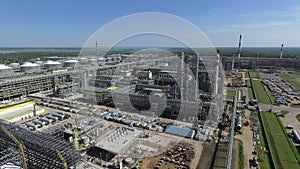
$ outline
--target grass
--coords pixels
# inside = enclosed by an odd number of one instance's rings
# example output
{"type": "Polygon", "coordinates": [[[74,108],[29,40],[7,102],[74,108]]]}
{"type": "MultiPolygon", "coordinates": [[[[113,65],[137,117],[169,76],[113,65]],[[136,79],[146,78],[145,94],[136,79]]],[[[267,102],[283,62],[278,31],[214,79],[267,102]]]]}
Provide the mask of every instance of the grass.
{"type": "Polygon", "coordinates": [[[239,147],[239,169],[244,169],[244,157],[243,150],[244,152],[243,147],[243,146],[240,142],[239,147]]]}
{"type": "Polygon", "coordinates": [[[253,80],[252,82],[254,91],[258,100],[259,100],[259,102],[266,104],[272,104],[274,99],[274,97],[271,93],[266,87],[264,90],[264,85],[258,80],[253,80]],[[270,96],[271,100],[269,99],[268,95],[270,96]]]}
{"type": "Polygon", "coordinates": [[[280,112],[282,116],[284,116],[290,112],[288,111],[283,110],[283,111],[280,112]]]}
{"type": "Polygon", "coordinates": [[[296,78],[300,78],[300,72],[291,71],[293,72],[288,72],[288,73],[296,78]]]}
{"type": "Polygon", "coordinates": [[[300,115],[299,113],[296,117],[298,121],[299,123],[300,121],[300,115]]]}
{"type": "Polygon", "coordinates": [[[288,140],[287,135],[284,128],[282,128],[282,124],[279,121],[277,116],[273,113],[266,112],[262,112],[261,115],[263,122],[264,123],[267,137],[267,140],[269,144],[273,160],[276,167],[277,168],[291,168],[295,169],[300,168],[298,159],[294,152],[295,146],[291,147],[291,146],[288,140]]]}
{"type": "Polygon", "coordinates": [[[249,72],[249,77],[251,78],[255,78],[259,79],[260,77],[259,72],[257,71],[252,70],[250,71],[249,72]]]}
{"type": "MultiPolygon", "coordinates": [[[[260,143],[260,147],[257,149],[259,150],[258,153],[258,157],[260,162],[259,163],[260,168],[263,169],[270,169],[271,167],[271,160],[268,155],[264,150],[266,146],[266,140],[262,133],[262,127],[263,126],[259,125],[259,129],[260,133],[259,132],[260,143]]],[[[258,120],[258,115],[256,115],[258,114],[254,115],[255,119],[258,120]]]]}
{"type": "Polygon", "coordinates": [[[229,87],[225,88],[227,89],[227,93],[226,98],[229,99],[233,99],[231,98],[235,97],[236,91],[236,89],[229,87]]]}
{"type": "Polygon", "coordinates": [[[294,104],[290,105],[291,107],[296,108],[300,108],[300,105],[292,105],[294,104]]]}
{"type": "Polygon", "coordinates": [[[300,82],[296,80],[295,81],[295,76],[293,76],[289,74],[279,73],[278,76],[282,79],[288,81],[288,82],[299,90],[300,90],[300,82]]]}
{"type": "Polygon", "coordinates": [[[221,168],[225,168],[226,166],[226,161],[228,146],[227,144],[219,144],[218,147],[217,152],[214,163],[214,168],[220,167],[221,168]]]}
{"type": "Polygon", "coordinates": [[[294,144],[293,140],[289,138],[288,134],[286,130],[286,127],[282,124],[281,120],[277,117],[278,121],[280,125],[280,126],[284,132],[285,135],[290,146],[290,147],[292,150],[295,156],[298,161],[299,166],[300,164],[300,155],[294,144]]]}
{"type": "Polygon", "coordinates": [[[247,83],[248,92],[248,96],[249,100],[253,100],[254,98],[251,86],[250,80],[248,80],[247,83]]]}
{"type": "Polygon", "coordinates": [[[197,168],[211,168],[211,161],[212,161],[215,148],[216,144],[213,142],[211,143],[204,143],[203,145],[203,149],[202,154],[198,163],[197,168]]]}

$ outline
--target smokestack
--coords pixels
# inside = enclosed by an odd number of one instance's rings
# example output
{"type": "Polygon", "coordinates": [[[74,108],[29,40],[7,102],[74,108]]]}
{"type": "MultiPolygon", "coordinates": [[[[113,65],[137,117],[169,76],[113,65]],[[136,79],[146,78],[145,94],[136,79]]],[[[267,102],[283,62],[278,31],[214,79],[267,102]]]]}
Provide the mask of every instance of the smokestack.
{"type": "Polygon", "coordinates": [[[238,54],[238,58],[240,58],[241,47],[241,43],[242,35],[240,35],[239,41],[238,54]]]}
{"type": "Polygon", "coordinates": [[[98,41],[96,41],[96,56],[99,56],[98,43],[98,41]]]}
{"type": "Polygon", "coordinates": [[[284,44],[281,45],[281,46],[280,59],[282,59],[283,52],[283,48],[284,44]]]}

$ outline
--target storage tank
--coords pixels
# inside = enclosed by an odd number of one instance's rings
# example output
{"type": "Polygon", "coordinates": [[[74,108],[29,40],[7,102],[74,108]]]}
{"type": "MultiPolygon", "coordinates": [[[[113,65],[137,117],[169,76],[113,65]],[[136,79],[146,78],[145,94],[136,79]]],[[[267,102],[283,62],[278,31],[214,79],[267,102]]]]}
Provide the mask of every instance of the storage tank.
{"type": "Polygon", "coordinates": [[[126,158],[125,160],[125,164],[129,165],[134,163],[134,160],[131,158],[126,158]]]}
{"type": "Polygon", "coordinates": [[[64,66],[66,67],[70,67],[73,68],[77,66],[78,65],[78,61],[76,60],[68,60],[64,62],[64,66]]]}
{"type": "Polygon", "coordinates": [[[111,57],[107,57],[105,61],[106,62],[111,62],[112,60],[112,58],[111,57]]]}
{"type": "Polygon", "coordinates": [[[89,65],[96,66],[98,65],[98,63],[97,59],[93,58],[89,58],[91,59],[88,59],[89,65]]]}
{"type": "Polygon", "coordinates": [[[79,63],[82,64],[87,64],[88,63],[88,59],[84,57],[80,57],[82,58],[79,58],[79,63]]]}
{"type": "Polygon", "coordinates": [[[241,131],[242,127],[242,116],[238,116],[237,120],[237,124],[236,129],[240,131],[241,131]]]}
{"type": "Polygon", "coordinates": [[[11,76],[13,73],[13,69],[10,67],[3,64],[0,64],[0,78],[5,77],[11,76]]]}
{"type": "Polygon", "coordinates": [[[105,58],[103,57],[99,57],[97,60],[100,62],[105,62],[105,58]]]}
{"type": "Polygon", "coordinates": [[[25,62],[22,66],[21,64],[21,72],[29,73],[40,72],[40,66],[37,64],[29,62],[25,62]]]}
{"type": "Polygon", "coordinates": [[[60,62],[54,61],[48,60],[50,61],[45,62],[44,66],[45,64],[45,69],[50,70],[57,70],[62,68],[62,64],[60,62]]]}
{"type": "Polygon", "coordinates": [[[44,63],[43,61],[36,61],[35,63],[41,66],[45,64],[44,63]]]}
{"type": "Polygon", "coordinates": [[[20,66],[20,64],[18,63],[11,63],[9,66],[13,68],[19,68],[20,66]]]}

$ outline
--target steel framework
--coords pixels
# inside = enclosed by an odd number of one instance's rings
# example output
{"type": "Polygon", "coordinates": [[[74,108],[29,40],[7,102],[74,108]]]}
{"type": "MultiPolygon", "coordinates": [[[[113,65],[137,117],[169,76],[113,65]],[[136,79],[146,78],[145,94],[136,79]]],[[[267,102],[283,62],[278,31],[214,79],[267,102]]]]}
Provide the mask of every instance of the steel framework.
{"type": "MultiPolygon", "coordinates": [[[[80,160],[80,154],[73,150],[71,145],[65,141],[54,137],[49,134],[30,130],[20,125],[9,123],[0,119],[0,125],[6,128],[12,135],[23,143],[25,147],[25,155],[27,163],[28,168],[33,169],[37,169],[44,168],[42,169],[51,168],[64,168],[64,165],[61,160],[57,153],[58,150],[64,159],[65,159],[69,167],[75,167],[76,163],[80,160]]],[[[8,137],[1,129],[0,132],[0,139],[1,147],[9,149],[9,148],[13,148],[17,151],[17,146],[14,141],[8,137]]]]}
{"type": "MultiPolygon", "coordinates": [[[[22,167],[21,166],[21,160],[19,155],[18,150],[17,150],[12,147],[9,148],[2,151],[0,151],[0,166],[2,166],[10,163],[16,166],[22,167]]],[[[2,149],[2,145],[0,142],[1,147],[2,149]]]]}

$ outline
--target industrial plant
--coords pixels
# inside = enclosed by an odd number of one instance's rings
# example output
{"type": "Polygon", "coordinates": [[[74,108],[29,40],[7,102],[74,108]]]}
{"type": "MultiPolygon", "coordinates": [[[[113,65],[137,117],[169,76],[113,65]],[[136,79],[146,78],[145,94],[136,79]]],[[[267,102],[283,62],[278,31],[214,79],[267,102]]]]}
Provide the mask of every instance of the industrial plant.
{"type": "MultiPolygon", "coordinates": [[[[250,167],[257,167],[260,162],[257,153],[266,154],[271,159],[269,143],[260,138],[267,138],[264,117],[266,113],[260,113],[267,108],[269,112],[282,109],[275,106],[298,106],[300,102],[299,90],[296,82],[287,78],[298,74],[291,72],[283,73],[277,69],[291,68],[298,70],[299,60],[295,58],[284,58],[283,43],[276,58],[256,57],[242,57],[242,35],[240,35],[236,56],[222,56],[222,51],[213,49],[214,52],[204,55],[201,50],[180,50],[168,51],[160,49],[148,49],[132,52],[116,52],[103,54],[99,49],[97,40],[95,49],[83,49],[78,57],[41,56],[37,59],[18,63],[0,64],[0,168],[32,169],[49,168],[134,168],[138,169],[151,168],[159,169],[169,168],[192,169],[205,166],[230,168],[236,162],[233,155],[244,151],[236,149],[236,145],[248,146],[246,151],[251,151],[249,163],[250,167]],[[205,158],[212,158],[208,162],[205,158]],[[263,143],[267,148],[262,148],[263,143]]],[[[292,125],[283,121],[286,126],[286,134],[290,136],[294,143],[289,143],[295,148],[299,142],[299,131],[292,125]]],[[[276,113],[284,117],[282,110],[276,113]]]]}
{"type": "Polygon", "coordinates": [[[198,53],[190,53],[180,52],[175,53],[160,51],[145,51],[128,54],[119,53],[115,54],[99,55],[97,41],[95,55],[84,55],[77,58],[71,57],[43,57],[35,62],[13,63],[5,65],[0,65],[0,98],[1,148],[0,167],[29,168],[91,168],[95,167],[120,168],[148,168],[150,164],[146,164],[142,159],[147,159],[151,164],[152,168],[158,168],[162,165],[179,168],[196,168],[201,153],[194,150],[204,142],[214,140],[214,131],[218,124],[219,114],[224,110],[222,105],[224,94],[224,90],[222,86],[225,80],[222,75],[220,57],[218,53],[213,56],[203,56],[198,53]]]}

